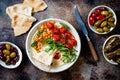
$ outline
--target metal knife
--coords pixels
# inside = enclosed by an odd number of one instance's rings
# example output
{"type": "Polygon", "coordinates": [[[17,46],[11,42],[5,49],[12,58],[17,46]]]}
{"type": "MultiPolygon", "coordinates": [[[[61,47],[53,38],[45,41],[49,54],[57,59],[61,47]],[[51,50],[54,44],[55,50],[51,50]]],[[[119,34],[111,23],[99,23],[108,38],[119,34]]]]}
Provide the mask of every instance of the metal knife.
{"type": "Polygon", "coordinates": [[[88,35],[88,32],[84,23],[85,22],[83,22],[78,9],[76,5],[74,8],[74,14],[77,21],[82,30],[83,34],[85,35],[88,42],[88,44],[90,48],[92,55],[95,61],[98,61],[98,56],[92,43],[88,35]]]}

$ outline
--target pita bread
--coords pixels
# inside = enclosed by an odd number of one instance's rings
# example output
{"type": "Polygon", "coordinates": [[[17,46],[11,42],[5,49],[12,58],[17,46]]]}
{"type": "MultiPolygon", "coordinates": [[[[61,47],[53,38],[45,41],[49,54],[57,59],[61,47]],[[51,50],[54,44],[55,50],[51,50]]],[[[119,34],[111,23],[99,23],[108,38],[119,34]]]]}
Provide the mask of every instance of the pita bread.
{"type": "Polygon", "coordinates": [[[53,53],[52,55],[53,51],[49,51],[48,53],[44,51],[41,51],[41,52],[33,56],[35,59],[44,64],[47,66],[50,66],[52,62],[54,55],[53,53]]]}
{"type": "Polygon", "coordinates": [[[42,0],[24,0],[23,5],[24,7],[29,6],[30,6],[34,9],[33,10],[32,12],[36,12],[41,11],[47,8],[47,4],[42,0]]]}
{"type": "Polygon", "coordinates": [[[15,13],[14,12],[12,20],[12,24],[11,24],[14,30],[15,37],[16,36],[18,36],[22,34],[27,32],[30,28],[33,22],[36,21],[36,18],[35,18],[31,16],[27,16],[23,14],[15,13]]]}
{"type": "Polygon", "coordinates": [[[15,36],[18,36],[22,34],[27,32],[31,26],[34,21],[36,21],[36,18],[32,17],[31,14],[32,16],[32,11],[35,12],[45,10],[43,9],[47,8],[47,4],[42,0],[24,0],[24,3],[22,4],[16,4],[12,6],[6,8],[6,12],[12,20],[12,22],[11,26],[13,27],[15,36]]]}
{"type": "Polygon", "coordinates": [[[6,7],[6,12],[12,20],[13,14],[14,13],[18,13],[23,14],[29,16],[31,16],[32,11],[32,7],[28,6],[24,7],[23,6],[22,4],[16,4],[12,6],[11,6],[7,8],[6,7]]]}

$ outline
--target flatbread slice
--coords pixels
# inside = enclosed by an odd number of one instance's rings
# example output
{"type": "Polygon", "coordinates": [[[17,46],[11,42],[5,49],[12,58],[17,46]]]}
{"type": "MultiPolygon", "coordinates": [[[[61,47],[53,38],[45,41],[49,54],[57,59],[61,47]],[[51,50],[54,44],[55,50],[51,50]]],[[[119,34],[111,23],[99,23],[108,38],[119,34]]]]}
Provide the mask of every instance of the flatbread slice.
{"type": "Polygon", "coordinates": [[[36,21],[36,18],[35,18],[31,16],[27,16],[23,14],[15,13],[13,15],[12,22],[11,26],[13,27],[15,36],[18,36],[22,34],[27,32],[30,28],[33,22],[36,21]]]}
{"type": "Polygon", "coordinates": [[[18,13],[23,14],[29,16],[31,16],[32,12],[32,7],[28,6],[24,7],[23,6],[22,4],[16,4],[12,6],[6,8],[6,12],[9,16],[12,20],[12,18],[14,13],[18,13]]]}
{"type": "Polygon", "coordinates": [[[47,4],[42,0],[24,0],[23,5],[24,7],[29,6],[31,6],[33,8],[32,12],[35,12],[42,11],[47,8],[47,4]]]}
{"type": "Polygon", "coordinates": [[[56,50],[52,51],[54,50],[50,50],[49,52],[41,51],[41,52],[34,55],[33,58],[34,58],[40,62],[47,66],[51,66],[53,59],[53,58],[55,54],[56,50]]]}

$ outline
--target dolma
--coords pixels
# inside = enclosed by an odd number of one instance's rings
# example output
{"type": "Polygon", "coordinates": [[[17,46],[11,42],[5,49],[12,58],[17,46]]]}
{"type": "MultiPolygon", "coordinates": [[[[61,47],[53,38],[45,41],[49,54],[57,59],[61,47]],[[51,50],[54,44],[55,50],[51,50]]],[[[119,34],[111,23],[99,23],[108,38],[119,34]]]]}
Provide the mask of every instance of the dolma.
{"type": "Polygon", "coordinates": [[[120,55],[120,48],[116,50],[107,54],[107,56],[110,60],[111,59],[115,57],[120,55]]]}
{"type": "Polygon", "coordinates": [[[119,45],[120,45],[120,38],[118,37],[114,37],[110,39],[105,46],[104,51],[105,52],[111,52],[113,48],[114,48],[119,45]]]}

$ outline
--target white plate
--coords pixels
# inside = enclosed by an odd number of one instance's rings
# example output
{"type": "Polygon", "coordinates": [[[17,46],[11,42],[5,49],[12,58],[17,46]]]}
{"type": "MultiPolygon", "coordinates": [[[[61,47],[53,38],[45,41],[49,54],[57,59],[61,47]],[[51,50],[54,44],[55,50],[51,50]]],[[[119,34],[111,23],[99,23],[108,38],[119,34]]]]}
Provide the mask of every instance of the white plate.
{"type": "Polygon", "coordinates": [[[73,26],[69,23],[63,20],[54,18],[50,18],[48,19],[47,19],[40,21],[35,25],[34,26],[30,31],[28,34],[26,41],[26,51],[29,58],[33,65],[37,67],[37,68],[46,72],[51,72],[51,73],[64,71],[65,70],[72,66],[76,61],[77,60],[81,50],[81,41],[79,36],[77,32],[73,26]],[[52,20],[64,23],[68,25],[69,26],[72,33],[77,41],[77,43],[76,50],[79,52],[76,52],[77,57],[75,61],[70,63],[68,63],[62,66],[56,67],[52,68],[54,67],[51,68],[46,66],[34,59],[32,55],[32,51],[31,42],[33,37],[37,30],[38,25],[42,24],[44,22],[49,21],[52,20]]]}
{"type": "Polygon", "coordinates": [[[15,65],[6,65],[5,62],[4,63],[1,59],[0,61],[0,65],[6,68],[11,69],[17,68],[20,64],[22,60],[22,53],[20,49],[18,48],[20,47],[18,47],[14,44],[10,42],[0,42],[0,44],[6,44],[7,43],[16,48],[18,52],[19,58],[18,63],[17,61],[15,65]]]}

